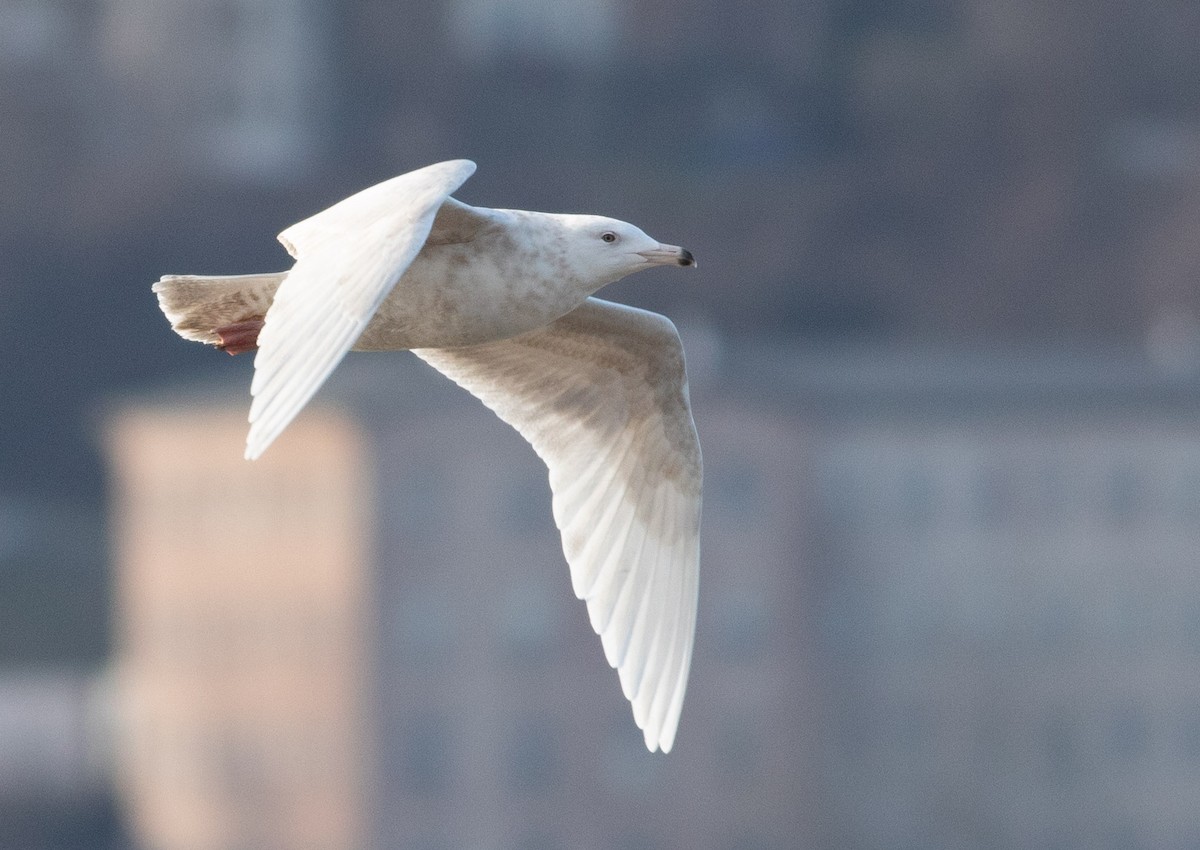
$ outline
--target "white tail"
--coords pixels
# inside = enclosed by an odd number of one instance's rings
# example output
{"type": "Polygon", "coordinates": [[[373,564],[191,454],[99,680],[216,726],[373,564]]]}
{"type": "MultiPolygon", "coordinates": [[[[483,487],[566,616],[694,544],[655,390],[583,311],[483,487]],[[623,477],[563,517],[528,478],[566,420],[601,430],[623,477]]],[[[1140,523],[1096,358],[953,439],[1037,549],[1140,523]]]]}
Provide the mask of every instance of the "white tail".
{"type": "Polygon", "coordinates": [[[222,342],[215,329],[251,319],[263,317],[272,303],[277,288],[288,272],[234,276],[164,276],[151,289],[157,295],[160,307],[170,322],[173,330],[186,339],[213,344],[222,342]]]}

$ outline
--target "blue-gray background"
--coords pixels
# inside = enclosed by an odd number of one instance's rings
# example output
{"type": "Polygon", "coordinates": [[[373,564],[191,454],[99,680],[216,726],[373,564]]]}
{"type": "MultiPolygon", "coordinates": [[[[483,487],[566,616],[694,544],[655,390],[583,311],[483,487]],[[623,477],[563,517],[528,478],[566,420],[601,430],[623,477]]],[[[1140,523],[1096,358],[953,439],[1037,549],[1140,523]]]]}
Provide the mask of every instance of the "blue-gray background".
{"type": "MultiPolygon", "coordinates": [[[[0,0],[0,671],[96,670],[109,651],[105,479],[97,427],[105,401],[128,391],[217,374],[226,364],[169,334],[148,287],[163,272],[232,273],[283,268],[275,232],[354,189],[441,158],[472,157],[481,167],[459,196],[481,205],[614,214],[696,252],[698,272],[623,282],[608,295],[670,314],[732,350],[835,352],[817,363],[828,381],[774,399],[781,409],[838,395],[837,375],[876,374],[883,405],[898,381],[931,376],[926,392],[944,407],[971,406],[966,432],[1002,428],[1008,399],[1082,398],[1059,446],[1089,427],[1088,410],[1167,408],[1187,432],[1200,361],[1200,5],[1179,0],[812,2],[442,0],[271,0],[0,0]],[[993,387],[983,405],[954,381],[993,387]]],[[[1162,766],[1158,757],[1195,746],[1139,714],[1135,695],[1103,722],[1114,759],[1083,762],[1071,714],[1029,727],[1063,771],[1107,770],[1110,782],[1168,769],[1184,799],[1200,788],[1200,756],[1162,766]]],[[[15,848],[96,846],[120,834],[119,818],[103,799],[63,800],[0,798],[0,837],[15,848]]],[[[845,487],[866,448],[850,446],[840,480],[836,454],[811,486],[845,487]]],[[[1126,465],[1133,501],[1156,486],[1135,451],[1126,465]]],[[[1113,847],[1148,842],[1134,815],[1111,829],[1113,847]]],[[[1119,453],[1139,439],[1114,426],[1093,453],[1119,453]]],[[[1002,825],[971,829],[978,846],[1012,846],[1002,825]]],[[[905,617],[902,570],[878,591],[905,617]]],[[[1047,605],[1051,633],[1058,597],[1009,601],[1014,611],[1047,605]]],[[[1196,554],[1185,534],[1172,568],[1185,571],[1196,554]]],[[[917,519],[940,508],[915,485],[917,519]]],[[[1200,821],[1166,843],[1200,840],[1200,821]]],[[[870,381],[853,403],[871,405],[870,381]]],[[[1060,583],[1089,582],[1086,570],[1060,583]]]]}

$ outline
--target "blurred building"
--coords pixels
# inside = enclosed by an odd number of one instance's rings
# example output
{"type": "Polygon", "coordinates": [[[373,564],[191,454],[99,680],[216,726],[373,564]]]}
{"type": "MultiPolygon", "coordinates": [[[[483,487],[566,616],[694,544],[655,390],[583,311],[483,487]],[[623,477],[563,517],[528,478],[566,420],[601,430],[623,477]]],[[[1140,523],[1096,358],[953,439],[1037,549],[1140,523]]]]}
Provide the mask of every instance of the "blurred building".
{"type": "Polygon", "coordinates": [[[134,832],[146,848],[351,848],[365,846],[369,741],[368,503],[361,498],[368,482],[362,445],[354,429],[335,419],[314,415],[263,465],[241,463],[236,448],[245,417],[231,408],[195,407],[131,409],[112,420],[109,448],[116,474],[116,667],[120,783],[134,832]]]}
{"type": "Polygon", "coordinates": [[[775,371],[808,435],[804,470],[808,500],[805,565],[823,714],[818,779],[829,847],[935,847],[1186,848],[1200,840],[1200,518],[1200,381],[1162,374],[1146,361],[1095,353],[1070,357],[823,356],[759,361],[747,373],[775,371]]]}
{"type": "Polygon", "coordinates": [[[129,850],[116,812],[110,779],[111,731],[108,726],[107,682],[104,677],[65,668],[44,668],[0,671],[0,849],[15,850],[129,850]]]}
{"type": "Polygon", "coordinates": [[[293,176],[311,164],[321,149],[319,139],[328,119],[328,40],[325,36],[325,4],[311,0],[177,0],[166,4],[156,0],[91,0],[99,6],[99,49],[106,72],[120,82],[122,113],[112,117],[128,124],[123,134],[143,163],[185,162],[200,175],[267,180],[293,176]]]}
{"type": "Polygon", "coordinates": [[[47,797],[77,799],[97,796],[106,785],[107,749],[108,738],[103,727],[102,693],[98,679],[62,670],[41,670],[34,672],[9,672],[0,677],[0,804],[47,797]]]}
{"type": "Polygon", "coordinates": [[[809,777],[815,711],[802,654],[800,482],[801,438],[779,415],[714,399],[705,408],[704,440],[710,459],[701,637],[677,747],[669,756],[648,753],[570,582],[552,519],[544,469],[525,443],[475,401],[413,358],[396,356],[350,362],[334,387],[341,405],[308,410],[260,463],[243,462],[244,404],[240,391],[189,399],[163,398],[130,404],[110,419],[108,446],[115,481],[120,792],[141,845],[150,850],[223,850],[227,848],[494,848],[789,847],[816,828],[809,777]]]}
{"type": "MultiPolygon", "coordinates": [[[[122,668],[131,683],[152,657],[173,689],[133,740],[166,734],[197,705],[219,698],[215,673],[164,651],[192,599],[210,598],[270,617],[330,552],[358,552],[341,563],[363,584],[353,614],[370,676],[342,679],[348,723],[362,732],[358,779],[367,797],[345,796],[377,846],[536,848],[1048,847],[1192,847],[1200,832],[1200,518],[1200,385],[1195,377],[1125,356],[854,355],[780,348],[701,357],[693,395],[706,456],[704,572],[696,659],[677,750],[666,757],[647,754],[566,579],[541,466],[518,437],[448,381],[400,358],[356,358],[333,382],[343,413],[318,408],[303,415],[261,468],[240,462],[242,400],[154,401],[132,406],[118,420],[124,581],[192,589],[124,596],[122,668]],[[311,503],[297,526],[251,521],[311,503]],[[159,548],[136,569],[132,554],[153,538],[159,548]],[[364,513],[362,522],[341,522],[349,503],[364,513]]],[[[257,767],[211,780],[227,807],[274,770],[255,738],[289,726],[254,725],[269,697],[253,693],[224,719],[246,731],[240,752],[257,767]]],[[[211,639],[228,666],[243,653],[222,628],[190,637],[201,657],[211,639]]],[[[151,799],[127,784],[134,813],[151,799]]],[[[264,665],[286,667],[289,652],[281,647],[264,665]]],[[[154,792],[185,799],[158,776],[154,792]]],[[[322,607],[339,595],[306,596],[322,607]]]]}

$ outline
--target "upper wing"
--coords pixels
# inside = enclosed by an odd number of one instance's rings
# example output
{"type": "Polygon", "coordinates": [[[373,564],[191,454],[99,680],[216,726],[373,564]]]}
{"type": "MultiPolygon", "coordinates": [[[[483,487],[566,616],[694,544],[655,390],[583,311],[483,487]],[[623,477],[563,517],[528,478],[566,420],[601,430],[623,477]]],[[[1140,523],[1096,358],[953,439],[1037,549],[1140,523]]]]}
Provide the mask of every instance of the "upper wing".
{"type": "Polygon", "coordinates": [[[525,437],[548,466],[554,512],[577,597],[586,599],[592,626],[601,637],[607,659],[616,669],[648,748],[669,751],[674,741],[690,664],[697,606],[702,459],[689,405],[682,348],[673,324],[656,314],[590,298],[581,307],[543,328],[507,340],[462,348],[416,350],[416,354],[477,397],[525,437]]]}
{"type": "Polygon", "coordinates": [[[457,159],[416,170],[368,188],[281,232],[280,240],[297,261],[276,293],[258,340],[246,458],[258,458],[304,406],[359,337],[380,304],[421,249],[442,203],[476,170],[473,162],[457,159]]]}

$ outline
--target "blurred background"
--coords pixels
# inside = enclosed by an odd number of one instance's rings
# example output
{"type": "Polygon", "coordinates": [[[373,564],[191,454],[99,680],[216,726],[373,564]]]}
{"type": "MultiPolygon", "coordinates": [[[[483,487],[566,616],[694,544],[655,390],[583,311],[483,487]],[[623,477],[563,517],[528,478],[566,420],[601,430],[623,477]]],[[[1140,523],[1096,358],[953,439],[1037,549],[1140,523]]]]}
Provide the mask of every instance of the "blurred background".
{"type": "Polygon", "coordinates": [[[314,848],[615,848],[1192,848],[1200,845],[1200,4],[1181,1],[713,0],[0,0],[0,847],[5,850],[314,848]],[[286,268],[275,233],[357,189],[412,168],[458,156],[480,163],[457,197],[476,205],[613,214],[696,253],[698,272],[638,274],[604,294],[671,315],[684,335],[707,471],[700,629],[679,738],[669,757],[647,754],[562,564],[542,469],[527,447],[484,409],[408,355],[354,355],[262,463],[240,461],[250,364],[180,340],[169,331],[148,288],[163,273],[238,273],[286,268]]]}

